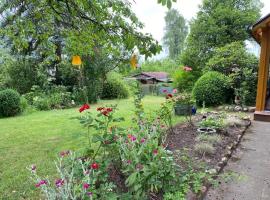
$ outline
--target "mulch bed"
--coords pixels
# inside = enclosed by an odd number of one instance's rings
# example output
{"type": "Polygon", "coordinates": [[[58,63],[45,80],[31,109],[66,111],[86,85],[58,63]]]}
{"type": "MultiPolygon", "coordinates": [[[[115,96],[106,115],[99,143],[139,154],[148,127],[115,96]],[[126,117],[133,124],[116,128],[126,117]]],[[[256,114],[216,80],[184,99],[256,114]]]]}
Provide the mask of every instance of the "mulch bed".
{"type": "MultiPolygon", "coordinates": [[[[202,115],[197,115],[193,119],[193,126],[187,123],[179,124],[173,127],[173,131],[168,130],[168,134],[166,142],[167,146],[167,149],[173,152],[177,150],[181,150],[185,149],[193,161],[206,163],[209,169],[217,169],[218,165],[220,170],[217,170],[219,173],[226,164],[227,160],[223,164],[220,168],[220,164],[224,157],[225,156],[228,160],[231,155],[232,154],[228,155],[228,149],[231,153],[235,149],[238,143],[239,143],[244,132],[250,124],[250,120],[242,120],[244,126],[240,127],[235,126],[227,128],[226,131],[219,133],[222,137],[222,141],[217,145],[215,145],[215,151],[212,155],[202,156],[196,154],[194,147],[196,143],[195,139],[198,134],[197,132],[198,124],[202,119],[202,115]]],[[[116,183],[118,190],[122,192],[128,192],[124,182],[125,178],[124,175],[113,166],[109,167],[110,180],[116,183]]],[[[150,194],[149,199],[154,200],[162,200],[162,194],[150,194]]],[[[196,196],[191,199],[198,199],[196,196]]]]}
{"type": "Polygon", "coordinates": [[[167,139],[168,149],[172,151],[179,150],[183,150],[183,149],[187,150],[190,156],[196,160],[206,162],[210,168],[214,168],[221,160],[223,158],[228,146],[238,140],[238,136],[243,132],[250,123],[251,122],[247,120],[243,120],[243,123],[245,123],[245,127],[230,127],[226,129],[226,132],[221,132],[222,140],[219,144],[214,146],[215,150],[214,154],[205,156],[203,158],[195,153],[194,148],[196,143],[195,139],[198,135],[197,130],[198,127],[195,125],[202,119],[202,115],[198,115],[193,121],[194,125],[192,126],[187,123],[179,124],[174,127],[173,131],[168,131],[168,135],[167,139]]]}

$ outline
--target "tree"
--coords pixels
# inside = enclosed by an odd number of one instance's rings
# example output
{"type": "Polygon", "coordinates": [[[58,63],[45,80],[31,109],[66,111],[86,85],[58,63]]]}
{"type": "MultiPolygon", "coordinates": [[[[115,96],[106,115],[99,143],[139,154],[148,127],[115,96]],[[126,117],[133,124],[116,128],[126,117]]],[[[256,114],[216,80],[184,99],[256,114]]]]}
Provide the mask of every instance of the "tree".
{"type": "MultiPolygon", "coordinates": [[[[2,17],[0,21],[0,36],[10,48],[14,57],[27,56],[35,60],[32,67],[36,67],[37,62],[40,69],[45,69],[52,68],[56,70],[56,84],[61,84],[61,75],[59,70],[59,66],[74,55],[79,55],[87,59],[90,59],[96,56],[101,60],[106,60],[107,64],[104,66],[104,61],[98,63],[94,62],[99,66],[108,67],[101,72],[105,73],[111,70],[124,65],[128,66],[130,58],[135,47],[147,58],[159,52],[161,48],[151,35],[139,32],[143,25],[131,10],[131,3],[121,0],[110,0],[106,1],[92,0],[76,0],[72,1],[64,0],[43,0],[37,1],[31,0],[27,1],[9,0],[5,0],[0,2],[0,13],[2,17]],[[96,53],[102,49],[102,54],[96,53]],[[104,56],[101,59],[100,55],[104,56]]],[[[90,62],[83,60],[87,63],[90,62]]]]}
{"type": "Polygon", "coordinates": [[[180,55],[182,51],[184,46],[184,42],[188,32],[188,28],[186,24],[186,22],[183,16],[175,9],[171,9],[166,13],[165,20],[166,24],[165,29],[165,34],[163,40],[164,40],[164,44],[169,50],[169,56],[172,60],[176,58],[180,55]]]}
{"type": "Polygon", "coordinates": [[[149,34],[142,34],[136,30],[143,27],[134,13],[130,10],[131,4],[123,0],[107,1],[101,1],[79,0],[71,1],[63,0],[59,1],[55,0],[27,1],[22,1],[12,0],[10,1],[2,1],[0,4],[0,12],[3,17],[1,20],[1,35],[11,46],[14,54],[33,55],[43,63],[56,64],[60,62],[64,55],[85,54],[94,54],[94,48],[101,46],[106,49],[112,54],[116,55],[122,59],[123,53],[130,52],[130,55],[135,46],[139,49],[141,54],[149,57],[159,52],[160,48],[157,43],[149,34]]]}
{"type": "Polygon", "coordinates": [[[244,42],[234,42],[223,46],[225,47],[216,48],[213,53],[213,57],[207,62],[206,66],[205,71],[217,71],[221,73],[230,77],[231,78],[232,86],[234,90],[236,95],[241,98],[241,102],[246,105],[254,105],[256,97],[257,74],[258,64],[258,58],[254,55],[248,52],[247,51],[243,43],[244,42]]]}
{"type": "Polygon", "coordinates": [[[188,36],[185,49],[181,56],[181,60],[183,64],[191,66],[194,68],[203,69],[207,61],[211,58],[213,51],[216,47],[221,47],[229,43],[237,41],[244,41],[251,38],[246,29],[260,17],[260,10],[262,5],[259,0],[228,0],[224,1],[216,0],[204,0],[199,12],[197,14],[197,18],[192,21],[190,28],[190,33],[188,36]]]}

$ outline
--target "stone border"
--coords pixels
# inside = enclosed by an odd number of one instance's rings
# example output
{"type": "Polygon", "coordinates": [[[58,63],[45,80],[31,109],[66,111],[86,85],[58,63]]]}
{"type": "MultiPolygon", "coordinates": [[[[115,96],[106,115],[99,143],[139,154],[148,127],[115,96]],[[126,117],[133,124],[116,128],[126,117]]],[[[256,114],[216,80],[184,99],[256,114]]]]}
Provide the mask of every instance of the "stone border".
{"type": "MultiPolygon", "coordinates": [[[[250,118],[248,121],[249,121],[248,125],[245,126],[244,130],[241,131],[238,135],[237,141],[235,141],[227,146],[226,151],[224,155],[216,167],[215,167],[211,170],[212,174],[217,174],[213,177],[216,179],[220,173],[222,173],[223,170],[226,165],[241,142],[242,139],[247,130],[251,125],[252,124],[250,118]]],[[[206,196],[208,191],[212,185],[210,184],[208,184],[203,186],[203,190],[199,196],[197,196],[197,200],[203,200],[206,196]]],[[[244,120],[246,121],[248,120],[244,120]]]]}

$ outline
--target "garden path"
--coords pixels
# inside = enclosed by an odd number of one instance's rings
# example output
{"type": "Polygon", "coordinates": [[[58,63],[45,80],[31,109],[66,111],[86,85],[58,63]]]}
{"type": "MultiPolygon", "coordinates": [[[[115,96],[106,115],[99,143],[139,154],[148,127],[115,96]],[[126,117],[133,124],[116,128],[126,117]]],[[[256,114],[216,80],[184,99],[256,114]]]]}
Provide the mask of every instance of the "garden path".
{"type": "Polygon", "coordinates": [[[226,183],[222,181],[219,188],[210,190],[204,200],[270,200],[270,123],[253,121],[251,128],[247,131],[242,141],[240,146],[228,163],[229,164],[225,167],[225,171],[231,171],[239,173],[241,176],[241,180],[236,180],[230,181],[226,183]]]}

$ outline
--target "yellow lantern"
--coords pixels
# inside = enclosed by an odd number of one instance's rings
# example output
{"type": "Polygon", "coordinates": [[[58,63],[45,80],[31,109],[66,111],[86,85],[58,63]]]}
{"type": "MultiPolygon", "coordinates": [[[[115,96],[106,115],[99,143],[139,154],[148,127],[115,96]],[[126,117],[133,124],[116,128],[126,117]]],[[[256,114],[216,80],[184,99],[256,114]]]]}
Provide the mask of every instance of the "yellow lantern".
{"type": "Polygon", "coordinates": [[[77,56],[73,56],[72,59],[72,65],[77,66],[79,66],[80,67],[82,63],[80,56],[76,55],[77,56]]]}
{"type": "Polygon", "coordinates": [[[137,57],[134,53],[131,58],[130,63],[133,69],[136,69],[137,67],[137,57]]]}

